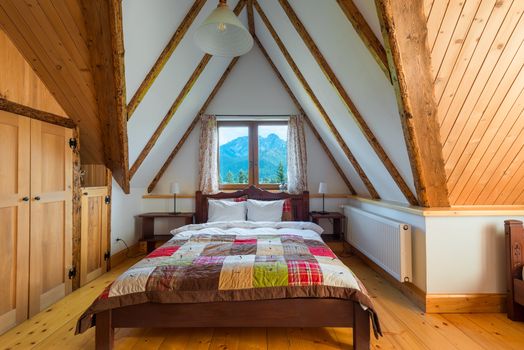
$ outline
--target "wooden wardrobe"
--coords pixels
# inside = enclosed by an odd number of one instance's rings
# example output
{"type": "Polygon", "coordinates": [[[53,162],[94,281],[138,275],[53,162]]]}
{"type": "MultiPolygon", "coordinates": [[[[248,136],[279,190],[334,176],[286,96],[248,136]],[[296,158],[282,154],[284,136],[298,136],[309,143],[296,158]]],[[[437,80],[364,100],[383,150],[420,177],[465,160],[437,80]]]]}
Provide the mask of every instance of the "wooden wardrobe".
{"type": "Polygon", "coordinates": [[[69,272],[72,266],[72,177],[73,167],[72,152],[69,143],[73,130],[1,111],[0,113],[0,333],[44,309],[67,294],[71,292],[71,282],[69,272]]]}

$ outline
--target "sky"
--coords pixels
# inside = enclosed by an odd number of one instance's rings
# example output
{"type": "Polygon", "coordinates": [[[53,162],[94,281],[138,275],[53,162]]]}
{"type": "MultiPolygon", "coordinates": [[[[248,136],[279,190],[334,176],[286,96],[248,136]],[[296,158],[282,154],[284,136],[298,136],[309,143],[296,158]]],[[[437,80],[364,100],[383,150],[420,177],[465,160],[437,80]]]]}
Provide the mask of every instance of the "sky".
{"type": "MultiPolygon", "coordinates": [[[[248,127],[220,127],[219,130],[219,146],[227,143],[239,137],[248,136],[248,127]]],[[[259,137],[266,137],[270,134],[273,133],[285,141],[287,138],[287,125],[263,125],[259,127],[259,137]]]]}

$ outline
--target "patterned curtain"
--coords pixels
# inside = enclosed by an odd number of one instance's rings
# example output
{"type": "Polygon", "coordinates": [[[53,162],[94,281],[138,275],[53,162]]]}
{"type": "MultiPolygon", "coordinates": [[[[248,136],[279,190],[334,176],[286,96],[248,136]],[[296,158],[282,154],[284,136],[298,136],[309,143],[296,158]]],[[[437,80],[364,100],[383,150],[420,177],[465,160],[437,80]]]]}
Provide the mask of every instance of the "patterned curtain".
{"type": "Polygon", "coordinates": [[[200,169],[199,189],[205,194],[217,193],[219,189],[218,176],[218,134],[216,116],[212,115],[202,115],[201,118],[200,151],[199,155],[200,169]]]}
{"type": "Polygon", "coordinates": [[[288,128],[288,147],[287,158],[288,168],[287,172],[288,178],[288,191],[291,193],[298,193],[307,190],[307,158],[304,127],[304,120],[303,116],[292,115],[289,119],[288,128]]]}

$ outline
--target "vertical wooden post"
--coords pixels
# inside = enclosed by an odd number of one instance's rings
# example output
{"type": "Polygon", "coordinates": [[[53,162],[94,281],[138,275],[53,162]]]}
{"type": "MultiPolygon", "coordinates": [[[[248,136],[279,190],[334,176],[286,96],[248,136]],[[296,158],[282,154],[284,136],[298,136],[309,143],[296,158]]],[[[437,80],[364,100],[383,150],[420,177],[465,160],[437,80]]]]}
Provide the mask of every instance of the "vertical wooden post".
{"type": "MultiPolygon", "coordinates": [[[[111,248],[111,219],[112,195],[112,173],[110,169],[106,169],[106,177],[107,195],[109,198],[110,202],[106,204],[107,206],[107,249],[110,254],[111,248]]],[[[106,261],[106,270],[110,272],[111,266],[111,260],[110,255],[106,261]]]]}
{"type": "MultiPolygon", "coordinates": [[[[73,169],[72,208],[73,212],[72,225],[72,262],[77,272],[80,271],[80,263],[81,255],[80,257],[81,245],[81,173],[80,150],[80,141],[79,137],[80,133],[78,127],[73,130],[73,138],[76,139],[76,147],[73,151],[73,169]]],[[[78,272],[72,281],[72,289],[74,290],[80,288],[80,275],[78,272]]]]}
{"type": "Polygon", "coordinates": [[[353,310],[353,349],[358,350],[366,350],[370,349],[370,319],[368,311],[363,309],[358,303],[354,303],[353,310]]]}
{"type": "Polygon", "coordinates": [[[95,346],[96,350],[109,350],[113,349],[114,341],[114,329],[112,326],[112,317],[111,310],[106,310],[95,315],[96,319],[95,342],[95,346]]]}

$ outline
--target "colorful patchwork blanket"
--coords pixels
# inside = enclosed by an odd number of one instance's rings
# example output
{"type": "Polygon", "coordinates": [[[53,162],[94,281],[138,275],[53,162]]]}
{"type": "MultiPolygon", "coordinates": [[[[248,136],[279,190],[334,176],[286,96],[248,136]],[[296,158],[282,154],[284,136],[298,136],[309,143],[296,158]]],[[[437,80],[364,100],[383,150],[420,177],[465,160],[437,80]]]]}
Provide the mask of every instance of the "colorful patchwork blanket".
{"type": "Polygon", "coordinates": [[[322,229],[313,223],[301,222],[290,222],[270,223],[238,222],[234,223],[212,223],[186,226],[173,231],[174,237],[128,270],[111,283],[80,318],[77,325],[77,333],[83,332],[94,325],[94,314],[104,310],[143,303],[184,303],[295,298],[337,298],[355,301],[370,312],[376,334],[381,332],[371,299],[365,288],[349,268],[342,263],[320,237],[322,229]]]}

